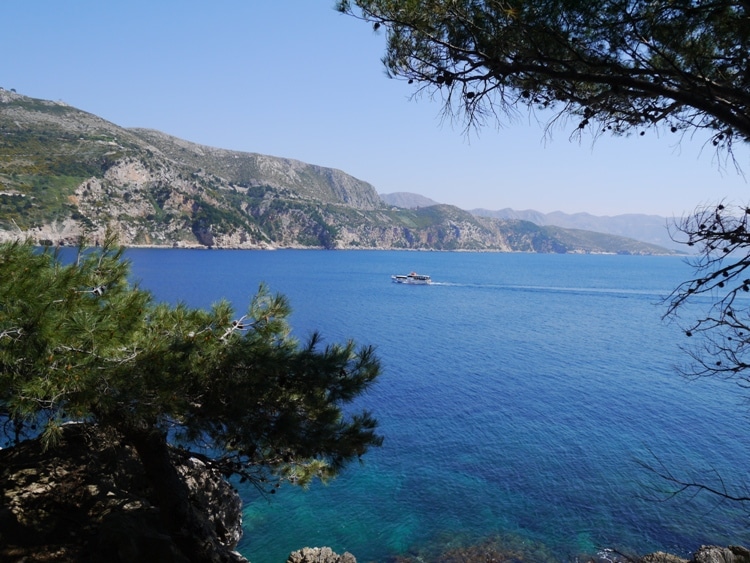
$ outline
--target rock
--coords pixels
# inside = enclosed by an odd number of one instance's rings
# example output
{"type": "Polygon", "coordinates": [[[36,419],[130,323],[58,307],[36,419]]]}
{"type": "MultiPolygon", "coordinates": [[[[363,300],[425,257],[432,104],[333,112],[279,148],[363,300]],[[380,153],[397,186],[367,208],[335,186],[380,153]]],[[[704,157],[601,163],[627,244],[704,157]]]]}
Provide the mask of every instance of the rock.
{"type": "Polygon", "coordinates": [[[639,563],[688,563],[688,561],[684,559],[668,553],[662,552],[657,552],[655,553],[649,554],[639,559],[639,563]]]}
{"type": "MultiPolygon", "coordinates": [[[[66,425],[59,446],[44,451],[39,440],[30,440],[0,451],[0,562],[36,561],[92,563],[102,561],[125,563],[134,562],[187,563],[188,559],[182,554],[164,528],[150,488],[139,462],[131,448],[123,446],[116,436],[108,436],[89,424],[66,425]]],[[[227,551],[222,555],[225,561],[248,562],[234,550],[241,535],[241,499],[230,484],[200,461],[175,450],[172,458],[190,490],[191,501],[205,517],[218,542],[227,551]]]]}
{"type": "Polygon", "coordinates": [[[243,532],[242,527],[242,502],[236,490],[227,483],[219,472],[209,468],[201,461],[194,457],[190,457],[177,466],[178,471],[184,478],[191,492],[191,500],[208,518],[222,544],[233,548],[238,544],[243,532]]]}
{"type": "Polygon", "coordinates": [[[726,547],[714,546],[701,546],[693,555],[692,559],[688,560],[663,552],[658,552],[650,554],[638,559],[638,563],[750,563],[750,550],[744,547],[738,546],[730,546],[726,547]]]}
{"type": "Polygon", "coordinates": [[[693,561],[696,563],[750,563],[750,550],[740,546],[730,546],[726,547],[712,546],[701,546],[694,556],[693,561]]]}
{"type": "Polygon", "coordinates": [[[330,547],[319,547],[311,548],[307,547],[291,553],[287,560],[287,563],[356,563],[356,558],[351,554],[346,552],[342,555],[335,554],[330,547]]]}

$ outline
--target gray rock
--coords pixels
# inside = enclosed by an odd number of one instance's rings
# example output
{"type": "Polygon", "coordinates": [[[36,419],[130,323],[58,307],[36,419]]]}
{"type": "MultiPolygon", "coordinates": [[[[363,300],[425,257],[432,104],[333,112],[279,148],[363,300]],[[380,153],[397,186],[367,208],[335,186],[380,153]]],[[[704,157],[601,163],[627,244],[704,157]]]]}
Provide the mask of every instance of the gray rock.
{"type": "Polygon", "coordinates": [[[738,546],[718,547],[720,546],[701,546],[694,556],[693,561],[696,563],[750,563],[750,550],[744,547],[738,546]]]}
{"type": "Polygon", "coordinates": [[[176,467],[185,480],[191,492],[191,500],[208,519],[211,523],[220,542],[224,545],[233,548],[238,544],[243,532],[242,527],[242,501],[238,493],[223,477],[218,471],[208,468],[205,463],[191,456],[176,467]]]}
{"type": "Polygon", "coordinates": [[[657,552],[646,555],[639,560],[639,563],[688,563],[688,561],[684,559],[674,555],[668,553],[662,552],[657,552]]]}
{"type": "Polygon", "coordinates": [[[311,548],[307,547],[290,554],[287,563],[356,563],[355,557],[351,554],[347,552],[341,555],[336,554],[330,547],[319,547],[311,548]]]}

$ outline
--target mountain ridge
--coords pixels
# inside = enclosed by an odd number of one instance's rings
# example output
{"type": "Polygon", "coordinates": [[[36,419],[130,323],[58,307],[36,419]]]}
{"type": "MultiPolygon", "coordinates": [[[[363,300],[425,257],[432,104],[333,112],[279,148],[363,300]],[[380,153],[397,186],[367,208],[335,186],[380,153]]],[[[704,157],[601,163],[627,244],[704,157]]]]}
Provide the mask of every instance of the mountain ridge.
{"type": "Polygon", "coordinates": [[[0,88],[0,240],[29,237],[39,244],[76,244],[82,235],[95,242],[110,228],[125,246],[150,246],[228,248],[281,248],[478,250],[491,251],[662,254],[671,252],[661,247],[600,233],[570,235],[522,220],[478,216],[450,205],[437,205],[411,210],[383,203],[372,185],[338,170],[286,158],[205,146],[147,128],[124,128],[61,102],[34,99],[0,88]]]}
{"type": "Polygon", "coordinates": [[[541,226],[556,226],[562,228],[588,230],[630,238],[676,250],[685,251],[685,245],[673,239],[670,233],[670,226],[675,224],[676,219],[652,214],[641,214],[633,213],[599,216],[584,212],[570,214],[559,211],[544,213],[533,210],[527,210],[519,211],[508,208],[493,211],[479,208],[468,210],[474,215],[504,219],[516,219],[530,221],[541,226]]]}
{"type": "MultiPolygon", "coordinates": [[[[644,214],[634,213],[598,216],[586,212],[566,213],[559,211],[544,213],[532,209],[518,210],[507,208],[492,210],[480,208],[466,210],[473,215],[500,219],[529,221],[540,226],[551,226],[604,233],[625,237],[683,252],[685,251],[685,244],[674,240],[668,228],[675,223],[675,219],[652,214],[644,214]]],[[[439,204],[439,202],[416,193],[407,192],[381,193],[380,198],[387,204],[411,209],[415,209],[439,204]]]]}

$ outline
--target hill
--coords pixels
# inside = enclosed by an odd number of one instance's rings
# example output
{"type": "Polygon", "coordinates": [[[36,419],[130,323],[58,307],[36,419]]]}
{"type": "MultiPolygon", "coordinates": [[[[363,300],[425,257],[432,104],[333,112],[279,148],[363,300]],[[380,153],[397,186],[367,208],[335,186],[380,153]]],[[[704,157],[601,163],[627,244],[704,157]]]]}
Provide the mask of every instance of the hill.
{"type": "Polygon", "coordinates": [[[440,203],[421,195],[407,192],[393,192],[395,193],[384,194],[380,194],[380,197],[386,204],[409,209],[414,209],[422,207],[428,207],[433,205],[437,205],[440,203]]]}
{"type": "Polygon", "coordinates": [[[572,234],[524,221],[477,216],[453,206],[443,205],[406,209],[384,203],[370,184],[340,171],[279,157],[214,148],[192,143],[150,129],[124,128],[63,103],[36,99],[0,89],[0,240],[29,236],[40,244],[75,244],[83,234],[95,242],[109,228],[118,233],[122,244],[185,247],[267,248],[288,247],[521,251],[536,252],[588,252],[664,254],[665,248],[601,234],[572,234]]]}

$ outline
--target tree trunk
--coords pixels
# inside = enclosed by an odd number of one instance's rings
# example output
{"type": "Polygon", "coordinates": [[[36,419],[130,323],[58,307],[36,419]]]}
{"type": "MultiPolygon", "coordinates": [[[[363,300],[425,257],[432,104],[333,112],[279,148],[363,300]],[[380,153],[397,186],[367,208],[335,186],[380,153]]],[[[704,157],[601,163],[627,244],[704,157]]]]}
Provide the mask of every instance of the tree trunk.
{"type": "Polygon", "coordinates": [[[209,525],[207,519],[201,518],[196,509],[189,501],[189,489],[172,462],[166,436],[161,432],[152,428],[133,428],[122,429],[125,439],[133,445],[143,465],[147,477],[154,490],[163,523],[181,552],[191,561],[197,563],[221,563],[232,560],[229,550],[218,542],[215,533],[209,525]]]}

